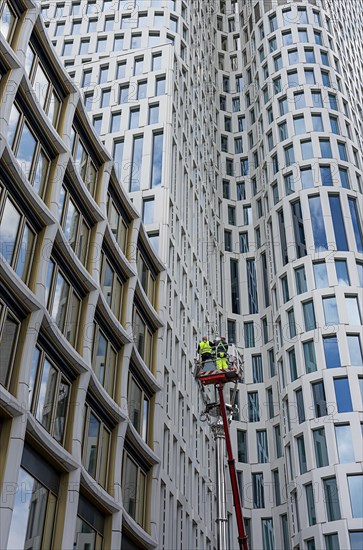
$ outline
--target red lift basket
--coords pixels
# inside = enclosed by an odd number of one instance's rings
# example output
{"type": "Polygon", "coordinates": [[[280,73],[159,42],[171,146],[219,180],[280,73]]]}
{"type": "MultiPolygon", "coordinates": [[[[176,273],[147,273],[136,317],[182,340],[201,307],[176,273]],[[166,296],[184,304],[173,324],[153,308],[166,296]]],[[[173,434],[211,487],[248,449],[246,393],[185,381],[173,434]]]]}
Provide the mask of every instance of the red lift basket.
{"type": "Polygon", "coordinates": [[[219,383],[225,383],[238,381],[242,381],[243,377],[242,364],[241,356],[233,344],[232,347],[231,354],[228,354],[228,369],[217,370],[217,361],[215,358],[204,361],[198,360],[196,362],[196,371],[195,375],[202,385],[215,385],[219,383]]]}

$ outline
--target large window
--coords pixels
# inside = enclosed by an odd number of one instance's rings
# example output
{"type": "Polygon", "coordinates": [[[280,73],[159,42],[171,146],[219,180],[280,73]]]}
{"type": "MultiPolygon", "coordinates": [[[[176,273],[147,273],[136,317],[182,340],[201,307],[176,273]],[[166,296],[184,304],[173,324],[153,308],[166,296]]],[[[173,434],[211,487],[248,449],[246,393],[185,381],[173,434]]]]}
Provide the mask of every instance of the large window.
{"type": "Polygon", "coordinates": [[[257,422],[260,420],[259,399],[258,392],[249,392],[247,393],[248,401],[248,418],[249,422],[257,422]]]}
{"type": "Polygon", "coordinates": [[[336,249],[342,251],[348,251],[348,244],[346,234],[344,221],[339,196],[337,195],[330,195],[329,200],[332,218],[336,244],[336,249]]]}
{"type": "Polygon", "coordinates": [[[163,133],[153,133],[152,158],[151,188],[160,187],[162,180],[162,173],[163,151],[163,133]]]}
{"type": "Polygon", "coordinates": [[[137,252],[137,269],[140,281],[142,286],[152,305],[155,305],[155,290],[156,276],[152,270],[149,263],[146,259],[146,255],[145,257],[138,247],[137,252]]]}
{"type": "Polygon", "coordinates": [[[317,418],[327,415],[327,408],[325,392],[323,380],[312,384],[313,397],[314,403],[315,414],[317,418]]]}
{"type": "Polygon", "coordinates": [[[58,205],[59,220],[65,236],[70,246],[84,265],[86,265],[89,247],[88,247],[90,231],[90,225],[82,214],[81,210],[67,187],[63,184],[61,189],[61,193],[58,205]]]}
{"type": "Polygon", "coordinates": [[[130,178],[129,187],[129,192],[139,191],[140,189],[141,174],[143,154],[143,135],[133,136],[133,141],[132,158],[130,178]]]}
{"type": "Polygon", "coordinates": [[[325,232],[324,219],[320,199],[320,197],[315,196],[309,198],[309,203],[311,219],[312,226],[314,239],[315,249],[317,251],[323,251],[328,249],[326,233],[325,232]]]}
{"type": "Polygon", "coordinates": [[[97,323],[94,323],[94,333],[93,356],[93,369],[97,378],[102,385],[111,397],[113,397],[115,389],[118,357],[118,352],[115,347],[97,323]]]}
{"type": "Polygon", "coordinates": [[[9,387],[12,372],[15,362],[15,356],[17,347],[17,343],[20,329],[20,321],[4,303],[5,302],[0,301],[0,359],[1,357],[0,366],[0,384],[7,388],[9,387]]]}
{"type": "Polygon", "coordinates": [[[60,367],[50,360],[43,350],[37,347],[33,355],[30,382],[29,385],[29,405],[32,412],[40,424],[61,444],[63,444],[66,433],[68,414],[69,402],[71,390],[71,383],[67,376],[65,376],[60,367]]]}
{"type": "Polygon", "coordinates": [[[253,501],[253,508],[265,508],[264,491],[264,486],[263,473],[253,473],[252,476],[253,501]]]}
{"type": "Polygon", "coordinates": [[[79,496],[78,509],[76,523],[75,538],[73,546],[73,550],[102,550],[103,544],[105,518],[98,509],[80,494],[79,496]]]}
{"type": "Polygon", "coordinates": [[[81,297],[78,291],[74,289],[69,279],[63,272],[52,256],[49,261],[46,283],[46,303],[48,311],[58,327],[73,346],[76,346],[79,325],[79,321],[81,310],[81,297]]]}
{"type": "Polygon", "coordinates": [[[303,308],[303,312],[305,325],[305,330],[307,331],[314,330],[316,327],[316,322],[315,318],[314,305],[312,300],[305,302],[302,304],[303,308]]]}
{"type": "Polygon", "coordinates": [[[149,397],[143,389],[141,384],[134,378],[133,374],[129,373],[128,396],[128,405],[130,421],[135,428],[144,440],[147,441],[148,437],[148,429],[149,415],[150,401],[149,397]]]}
{"type": "Polygon", "coordinates": [[[124,507],[126,511],[137,523],[143,527],[145,527],[146,515],[146,491],[147,473],[131,456],[127,451],[124,451],[123,466],[123,482],[122,484],[123,500],[124,507]]]}
{"type": "Polygon", "coordinates": [[[22,548],[53,548],[53,531],[56,520],[57,499],[59,487],[59,476],[48,463],[29,447],[25,446],[22,461],[22,465],[19,471],[18,482],[13,486],[16,492],[8,543],[6,547],[9,550],[18,550],[22,548]]]}
{"type": "Polygon", "coordinates": [[[268,446],[267,431],[265,430],[258,430],[256,433],[257,445],[257,449],[258,463],[267,463],[268,461],[268,446]]]}
{"type": "Polygon", "coordinates": [[[348,199],[351,216],[355,238],[357,248],[358,252],[363,253],[363,235],[362,228],[357,205],[356,200],[352,198],[348,199]]]}
{"type": "Polygon", "coordinates": [[[50,165],[50,159],[34,130],[33,125],[23,113],[18,105],[14,103],[11,110],[8,131],[8,137],[9,143],[20,166],[29,181],[40,196],[43,196],[50,165]]]}
{"type": "Polygon", "coordinates": [[[39,55],[34,47],[29,44],[26,53],[25,68],[33,87],[36,97],[55,128],[57,128],[61,107],[61,101],[59,93],[56,90],[49,75],[49,70],[46,70],[45,66],[41,60],[39,55]]]}
{"type": "Polygon", "coordinates": [[[296,438],[298,455],[299,462],[300,472],[301,475],[307,472],[307,461],[305,447],[304,436],[302,435],[296,438]]]}
{"type": "Polygon", "coordinates": [[[91,157],[90,152],[86,148],[79,134],[74,127],[72,127],[71,140],[71,148],[76,168],[81,178],[85,184],[89,192],[94,196],[97,180],[97,168],[91,157]]]}
{"type": "Polygon", "coordinates": [[[315,501],[313,487],[312,483],[308,483],[310,484],[305,485],[306,500],[308,514],[308,518],[309,526],[312,526],[316,524],[316,518],[315,501]]]}
{"type": "Polygon", "coordinates": [[[363,366],[363,357],[361,345],[360,338],[358,334],[354,334],[352,335],[347,335],[347,337],[350,359],[350,364],[353,366],[363,366]]]}
{"type": "Polygon", "coordinates": [[[273,519],[271,518],[261,519],[262,523],[263,547],[263,550],[274,550],[275,547],[274,540],[273,519]]]}
{"type": "Polygon", "coordinates": [[[18,206],[8,193],[6,189],[3,189],[0,181],[0,250],[4,258],[16,272],[23,281],[27,282],[30,272],[34,249],[36,241],[36,231],[18,206]]]}
{"type": "Polygon", "coordinates": [[[109,473],[109,459],[111,436],[111,430],[91,408],[87,403],[85,406],[85,419],[83,441],[83,456],[82,461],[84,466],[87,471],[101,486],[107,490],[107,486],[109,473]]]}
{"type": "Polygon", "coordinates": [[[336,336],[327,336],[323,338],[323,342],[325,358],[326,366],[328,368],[339,368],[341,365],[339,349],[338,340],[336,336]]]}

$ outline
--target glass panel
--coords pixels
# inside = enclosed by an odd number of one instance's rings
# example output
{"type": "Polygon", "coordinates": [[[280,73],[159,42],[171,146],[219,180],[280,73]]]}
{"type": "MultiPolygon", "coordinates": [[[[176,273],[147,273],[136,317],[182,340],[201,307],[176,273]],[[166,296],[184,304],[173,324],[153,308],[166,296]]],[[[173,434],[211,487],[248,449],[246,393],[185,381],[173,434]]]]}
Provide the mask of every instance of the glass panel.
{"type": "Polygon", "coordinates": [[[320,262],[318,263],[314,263],[313,266],[315,280],[316,288],[325,288],[329,286],[327,271],[326,263],[324,262],[320,262]]]}
{"type": "Polygon", "coordinates": [[[361,347],[359,335],[349,335],[347,336],[350,358],[350,364],[353,366],[362,366],[363,364],[362,350],[361,347]]]}
{"type": "Polygon", "coordinates": [[[43,109],[44,108],[47,98],[50,83],[40,63],[38,64],[35,74],[33,85],[34,91],[37,98],[43,109]]]}
{"type": "Polygon", "coordinates": [[[63,441],[65,431],[69,397],[70,393],[70,386],[68,382],[64,379],[62,379],[59,388],[57,398],[55,418],[54,427],[54,431],[53,435],[56,440],[60,443],[64,442],[63,441]]]}
{"type": "Polygon", "coordinates": [[[349,534],[351,550],[361,550],[363,546],[363,530],[361,531],[350,531],[349,534]]]}
{"type": "Polygon", "coordinates": [[[339,196],[329,196],[329,200],[332,218],[334,231],[337,250],[348,251],[348,245],[346,235],[345,228],[341,206],[339,196]]]}
{"type": "Polygon", "coordinates": [[[75,345],[76,341],[76,337],[78,330],[79,316],[81,304],[81,301],[73,291],[70,303],[68,318],[66,326],[66,336],[72,345],[75,345]]]}
{"type": "Polygon", "coordinates": [[[53,302],[53,306],[50,312],[60,330],[63,330],[65,320],[66,316],[67,303],[69,294],[69,284],[64,278],[61,272],[58,272],[55,289],[54,297],[53,302]]]}
{"type": "Polygon", "coordinates": [[[88,431],[86,435],[87,437],[87,444],[84,455],[85,467],[88,472],[91,476],[95,478],[96,474],[97,462],[97,452],[99,439],[100,427],[100,421],[96,418],[92,412],[90,412],[89,419],[88,431]]]}
{"type": "Polygon", "coordinates": [[[335,477],[333,478],[323,480],[324,488],[325,500],[326,504],[327,514],[328,521],[333,521],[337,520],[341,518],[340,508],[338,494],[338,490],[336,481],[335,477]]]}
{"type": "Polygon", "coordinates": [[[339,285],[344,286],[349,286],[350,284],[349,274],[346,260],[335,260],[335,264],[338,283],[339,285]]]}
{"type": "Polygon", "coordinates": [[[316,463],[318,468],[323,467],[329,465],[328,452],[326,443],[325,432],[325,428],[320,428],[313,431],[314,446],[315,450],[316,463]]]}
{"type": "Polygon", "coordinates": [[[341,364],[339,350],[338,341],[337,337],[333,336],[331,337],[323,337],[324,352],[325,356],[326,368],[340,368],[341,364]]]}
{"type": "Polygon", "coordinates": [[[126,511],[132,518],[136,519],[137,503],[137,484],[138,472],[136,464],[126,455],[125,457],[124,472],[123,494],[124,506],[126,511]]]}
{"type": "Polygon", "coordinates": [[[347,475],[351,505],[353,518],[363,518],[363,497],[362,499],[363,491],[363,474],[359,475],[347,475]]]}
{"type": "Polygon", "coordinates": [[[311,483],[309,483],[309,484],[305,486],[306,495],[307,507],[308,514],[309,526],[312,526],[316,524],[316,518],[315,503],[314,496],[313,487],[311,483]]]}
{"type": "Polygon", "coordinates": [[[45,359],[43,369],[40,386],[36,413],[35,415],[37,419],[47,431],[51,432],[52,428],[51,424],[52,420],[52,413],[55,400],[55,393],[57,382],[58,373],[55,368],[51,365],[47,359],[45,359]]]}
{"type": "Polygon", "coordinates": [[[17,107],[13,104],[11,109],[10,114],[8,129],[8,138],[9,144],[12,148],[15,135],[20,117],[20,112],[17,107]]]}
{"type": "Polygon", "coordinates": [[[313,301],[311,301],[303,303],[303,311],[306,331],[312,330],[316,328],[315,315],[314,310],[313,301]]]}
{"type": "Polygon", "coordinates": [[[325,318],[325,320],[326,326],[337,325],[339,324],[339,319],[337,307],[336,298],[334,297],[327,297],[322,299],[325,318]]]}
{"type": "Polygon", "coordinates": [[[342,413],[347,412],[353,412],[349,383],[348,378],[337,378],[339,379],[334,379],[334,383],[336,398],[338,412],[342,413]]]}
{"type": "Polygon", "coordinates": [[[15,349],[15,345],[17,337],[19,325],[8,313],[3,327],[2,332],[0,343],[0,355],[1,359],[0,366],[0,382],[3,386],[7,387],[9,380],[8,380],[11,373],[11,369],[13,362],[13,356],[15,349]]]}
{"type": "Polygon", "coordinates": [[[320,197],[309,197],[309,203],[311,218],[313,232],[315,247],[315,251],[323,251],[328,249],[327,240],[325,231],[324,220],[320,199],[320,197]]]}
{"type": "Polygon", "coordinates": [[[98,341],[96,354],[94,362],[94,370],[97,377],[101,384],[104,385],[105,373],[106,363],[107,341],[103,334],[99,330],[98,337],[98,341]]]}
{"type": "Polygon", "coordinates": [[[142,162],[143,140],[143,136],[135,136],[133,142],[133,148],[131,169],[130,180],[130,189],[129,187],[130,192],[136,191],[140,190],[140,183],[142,162]]]}
{"type": "Polygon", "coordinates": [[[337,447],[339,459],[339,463],[351,463],[355,461],[353,446],[351,431],[350,425],[341,425],[339,426],[335,426],[335,431],[337,447]]]}
{"type": "Polygon", "coordinates": [[[132,424],[139,433],[140,431],[141,423],[142,417],[141,419],[142,411],[142,391],[131,377],[130,383],[129,398],[128,404],[129,412],[129,416],[132,424]]]}
{"type": "Polygon", "coordinates": [[[303,343],[304,354],[306,373],[308,374],[317,370],[316,361],[315,349],[313,341],[311,341],[303,343]]]}
{"type": "Polygon", "coordinates": [[[77,233],[79,222],[80,215],[78,210],[73,202],[71,198],[69,201],[66,218],[64,224],[64,233],[66,238],[69,242],[72,249],[75,250],[77,242],[77,233]]]}
{"type": "Polygon", "coordinates": [[[20,247],[17,265],[16,272],[22,279],[24,281],[26,281],[30,265],[33,255],[33,248],[35,240],[35,234],[30,228],[27,223],[25,224],[23,236],[20,247]]]}
{"type": "Polygon", "coordinates": [[[26,122],[23,127],[23,128],[16,156],[19,163],[27,178],[29,178],[33,161],[34,156],[37,143],[26,122]]]}
{"type": "MultiPolygon", "coordinates": [[[[9,550],[18,550],[22,548],[31,548],[35,550],[42,548],[43,531],[45,526],[47,509],[49,510],[49,500],[48,502],[49,491],[22,468],[20,467],[15,500],[7,548],[9,550]]],[[[54,518],[48,517],[50,526],[54,518]]]]}
{"type": "Polygon", "coordinates": [[[346,295],[346,300],[347,312],[349,324],[354,325],[361,325],[361,320],[357,297],[347,297],[346,295]]]}
{"type": "Polygon", "coordinates": [[[101,486],[105,488],[107,483],[108,473],[109,452],[110,438],[110,432],[103,427],[101,440],[100,445],[99,473],[98,480],[101,486]]]}
{"type": "Polygon", "coordinates": [[[36,167],[35,172],[33,184],[35,191],[40,195],[42,195],[48,172],[49,162],[48,158],[44,154],[41,149],[39,156],[36,167]]]}
{"type": "Polygon", "coordinates": [[[89,525],[79,517],[77,516],[75,539],[73,547],[74,550],[96,550],[96,538],[97,534],[95,530],[89,525]]]}
{"type": "Polygon", "coordinates": [[[152,165],[152,169],[151,186],[152,188],[157,187],[161,185],[162,177],[162,171],[163,149],[163,134],[153,134],[153,142],[152,165]]]}
{"type": "Polygon", "coordinates": [[[21,215],[12,202],[7,197],[0,225],[0,231],[1,253],[7,262],[11,264],[13,259],[14,252],[17,238],[21,219],[21,215]]]}

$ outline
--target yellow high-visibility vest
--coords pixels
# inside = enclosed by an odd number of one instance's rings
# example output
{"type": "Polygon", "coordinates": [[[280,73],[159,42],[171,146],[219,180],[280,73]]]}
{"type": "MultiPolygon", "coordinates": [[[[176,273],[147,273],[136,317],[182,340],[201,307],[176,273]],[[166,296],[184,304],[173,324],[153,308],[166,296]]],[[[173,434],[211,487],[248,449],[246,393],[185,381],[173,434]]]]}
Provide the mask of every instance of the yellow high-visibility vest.
{"type": "Polygon", "coordinates": [[[201,355],[205,354],[206,353],[212,353],[212,348],[209,341],[204,342],[203,340],[202,340],[199,345],[201,355]]]}

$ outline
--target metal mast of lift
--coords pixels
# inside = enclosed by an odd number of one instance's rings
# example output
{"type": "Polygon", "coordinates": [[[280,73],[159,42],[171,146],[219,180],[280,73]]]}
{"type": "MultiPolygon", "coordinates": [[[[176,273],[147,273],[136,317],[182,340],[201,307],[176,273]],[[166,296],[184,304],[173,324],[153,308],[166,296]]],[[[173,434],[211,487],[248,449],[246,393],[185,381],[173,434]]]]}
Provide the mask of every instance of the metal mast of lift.
{"type": "Polygon", "coordinates": [[[218,370],[215,358],[206,361],[196,360],[195,377],[199,384],[205,408],[201,415],[201,419],[208,422],[211,427],[216,444],[217,488],[217,530],[218,550],[227,550],[227,528],[228,524],[226,496],[225,465],[226,450],[229,470],[238,531],[239,550],[248,550],[248,542],[245,531],[240,497],[229,427],[233,413],[237,408],[235,404],[238,382],[242,381],[243,377],[242,359],[237,349],[232,345],[232,350],[228,357],[228,369],[218,370]],[[224,395],[224,385],[233,382],[235,387],[231,393],[231,403],[226,405],[224,395]],[[209,392],[206,386],[213,386],[209,392]]]}

